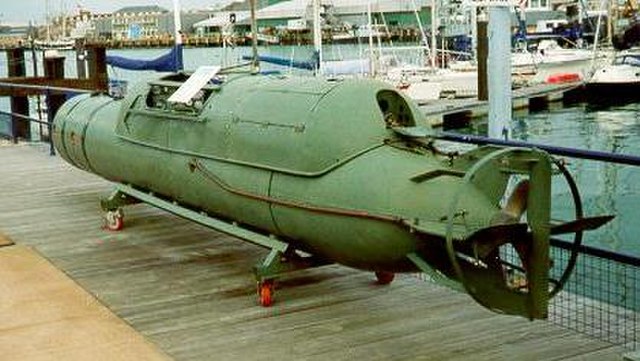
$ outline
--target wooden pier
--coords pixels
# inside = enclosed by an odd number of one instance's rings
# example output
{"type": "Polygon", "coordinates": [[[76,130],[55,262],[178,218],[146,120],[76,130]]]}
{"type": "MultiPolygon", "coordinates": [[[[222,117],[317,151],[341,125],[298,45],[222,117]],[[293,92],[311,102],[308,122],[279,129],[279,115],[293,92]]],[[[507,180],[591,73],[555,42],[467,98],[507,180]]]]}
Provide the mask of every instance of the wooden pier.
{"type": "MultiPolygon", "coordinates": [[[[433,126],[442,126],[446,128],[454,128],[466,126],[474,118],[488,115],[489,102],[475,98],[462,98],[460,99],[442,99],[421,103],[420,107],[426,115],[428,122],[433,126]]],[[[542,108],[551,103],[561,101],[564,99],[566,93],[573,91],[582,86],[582,82],[572,82],[560,84],[540,84],[514,89],[512,95],[512,106],[514,110],[527,108],[534,110],[542,108]]]]}
{"type": "MultiPolygon", "coordinates": [[[[530,322],[522,318],[498,315],[475,304],[469,297],[407,275],[399,276],[390,286],[377,286],[371,274],[335,265],[304,271],[279,282],[274,308],[263,308],[256,305],[255,280],[250,268],[267,251],[144,205],[125,208],[125,230],[114,233],[103,230],[99,199],[110,192],[111,184],[97,177],[73,168],[57,157],[49,156],[47,145],[0,145],[0,235],[16,243],[3,248],[31,247],[161,350],[176,360],[561,360],[620,360],[625,350],[541,321],[530,322]]],[[[12,330],[2,327],[11,310],[4,310],[0,318],[0,353],[9,356],[16,346],[7,335],[12,330]]],[[[31,348],[51,335],[25,333],[31,348]]],[[[0,291],[8,276],[0,272],[0,291]]],[[[3,291],[0,297],[6,306],[8,293],[3,291]]],[[[50,328],[51,332],[67,332],[71,330],[50,328]]],[[[51,282],[46,276],[41,276],[41,283],[51,282]]],[[[50,359],[70,359],[60,354],[50,359]]],[[[45,286],[41,292],[53,292],[45,286]]]]}

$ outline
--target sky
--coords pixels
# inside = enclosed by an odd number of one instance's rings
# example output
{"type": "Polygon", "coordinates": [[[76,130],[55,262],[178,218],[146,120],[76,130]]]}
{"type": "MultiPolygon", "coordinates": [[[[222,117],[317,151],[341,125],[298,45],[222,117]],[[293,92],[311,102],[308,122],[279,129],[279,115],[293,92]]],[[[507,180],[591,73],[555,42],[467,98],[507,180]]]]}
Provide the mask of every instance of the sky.
{"type": "MultiPolygon", "coordinates": [[[[173,0],[0,0],[0,25],[13,25],[28,24],[30,20],[41,25],[45,23],[47,3],[52,16],[61,14],[63,10],[67,13],[71,13],[75,11],[78,4],[93,12],[112,12],[126,6],[151,5],[158,5],[169,10],[173,9],[173,0]]],[[[179,0],[183,10],[192,9],[205,9],[223,2],[230,2],[230,0],[179,0]]]]}

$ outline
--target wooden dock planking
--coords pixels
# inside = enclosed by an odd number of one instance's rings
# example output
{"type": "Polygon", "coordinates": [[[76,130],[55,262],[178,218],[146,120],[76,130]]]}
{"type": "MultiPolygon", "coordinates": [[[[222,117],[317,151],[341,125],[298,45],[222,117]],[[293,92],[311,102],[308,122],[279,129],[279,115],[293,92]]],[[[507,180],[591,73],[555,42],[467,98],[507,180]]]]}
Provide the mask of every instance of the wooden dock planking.
{"type": "Polygon", "coordinates": [[[274,308],[264,309],[255,304],[255,282],[251,268],[267,251],[144,205],[125,208],[125,231],[113,233],[100,228],[102,221],[98,199],[112,190],[109,183],[64,164],[60,158],[48,156],[46,147],[9,146],[0,148],[0,190],[0,229],[18,244],[33,246],[67,274],[165,352],[179,360],[348,360],[507,360],[516,359],[547,360],[575,359],[619,360],[625,350],[543,322],[530,322],[521,318],[497,315],[478,306],[469,297],[406,275],[400,276],[390,286],[376,286],[372,275],[336,265],[301,272],[279,281],[274,308]]]}

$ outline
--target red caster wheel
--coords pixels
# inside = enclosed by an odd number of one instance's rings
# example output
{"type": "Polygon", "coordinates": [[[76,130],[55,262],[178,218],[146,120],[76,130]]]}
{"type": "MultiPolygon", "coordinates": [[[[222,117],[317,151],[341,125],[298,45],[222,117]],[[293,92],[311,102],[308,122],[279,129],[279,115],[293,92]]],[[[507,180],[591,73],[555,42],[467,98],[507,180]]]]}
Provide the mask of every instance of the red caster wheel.
{"type": "Polygon", "coordinates": [[[124,225],[124,216],[122,210],[118,209],[113,211],[107,211],[105,217],[105,228],[110,231],[119,231],[123,229],[124,225]]]}
{"type": "Polygon", "coordinates": [[[394,280],[395,274],[391,272],[380,271],[376,271],[375,274],[377,281],[377,283],[381,285],[385,285],[389,284],[394,280]]]}
{"type": "Polygon", "coordinates": [[[266,280],[258,282],[258,303],[264,307],[268,307],[272,306],[274,299],[274,284],[273,280],[266,280]]]}

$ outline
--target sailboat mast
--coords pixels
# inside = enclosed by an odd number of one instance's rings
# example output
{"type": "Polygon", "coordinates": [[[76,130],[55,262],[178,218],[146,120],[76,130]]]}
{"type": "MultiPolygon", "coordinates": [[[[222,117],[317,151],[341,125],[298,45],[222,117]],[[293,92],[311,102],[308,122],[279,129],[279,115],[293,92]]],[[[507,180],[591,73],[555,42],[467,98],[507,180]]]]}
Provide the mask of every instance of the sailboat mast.
{"type": "Polygon", "coordinates": [[[374,53],[373,31],[372,18],[372,8],[371,1],[367,1],[367,8],[368,30],[369,47],[370,65],[370,76],[376,76],[376,67],[374,53]]]}
{"type": "Polygon", "coordinates": [[[438,15],[437,0],[432,0],[431,5],[431,55],[430,59],[431,61],[431,67],[434,68],[436,67],[437,45],[437,40],[436,36],[438,23],[437,25],[438,18],[437,13],[438,15]]]}
{"type": "Polygon", "coordinates": [[[179,71],[184,70],[183,58],[182,49],[182,43],[181,20],[181,6],[179,0],[173,0],[174,14],[174,42],[175,40],[174,50],[175,56],[174,61],[175,67],[175,71],[179,71]]]}
{"type": "Polygon", "coordinates": [[[604,9],[607,3],[607,0],[601,0],[600,5],[597,22],[596,29],[594,37],[592,53],[591,72],[593,72],[595,68],[595,64],[597,56],[598,46],[600,39],[600,30],[602,22],[602,16],[604,12],[604,9]]]}
{"type": "Polygon", "coordinates": [[[178,0],[173,0],[174,14],[174,33],[175,45],[178,46],[182,44],[181,23],[181,10],[180,1],[178,0]]]}
{"type": "Polygon", "coordinates": [[[257,25],[256,4],[256,0],[250,0],[251,22],[252,46],[253,63],[252,66],[253,67],[252,71],[257,72],[259,71],[259,58],[257,44],[258,39],[257,38],[257,25]]]}
{"type": "Polygon", "coordinates": [[[50,7],[49,0],[46,0],[45,2],[46,22],[46,41],[49,42],[51,41],[51,33],[50,24],[51,20],[50,15],[50,7]]]}
{"type": "MultiPolygon", "coordinates": [[[[421,10],[418,6],[415,0],[412,0],[412,4],[414,9],[414,13],[420,33],[422,44],[422,45],[428,49],[429,43],[429,42],[426,35],[425,30],[422,24],[422,20],[420,16],[420,12],[421,10]]],[[[432,23],[433,21],[433,13],[432,15],[432,23]]],[[[433,4],[432,6],[432,13],[433,11],[433,4]]]]}
{"type": "Polygon", "coordinates": [[[312,0],[313,24],[313,33],[314,49],[318,57],[318,73],[321,74],[323,73],[322,65],[323,61],[322,46],[322,33],[321,28],[320,5],[320,0],[312,0]]]}
{"type": "Polygon", "coordinates": [[[61,14],[62,30],[61,39],[65,39],[67,37],[66,32],[66,10],[64,1],[61,1],[61,14]]]}

